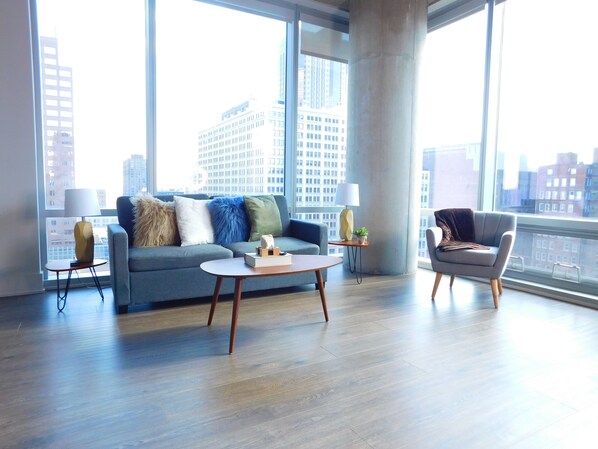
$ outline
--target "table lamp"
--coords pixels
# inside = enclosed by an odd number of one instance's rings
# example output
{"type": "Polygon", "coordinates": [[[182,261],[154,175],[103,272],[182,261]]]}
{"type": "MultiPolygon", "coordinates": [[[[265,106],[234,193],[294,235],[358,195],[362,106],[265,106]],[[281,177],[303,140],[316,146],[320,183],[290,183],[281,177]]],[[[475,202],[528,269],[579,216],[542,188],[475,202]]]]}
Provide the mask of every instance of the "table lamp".
{"type": "Polygon", "coordinates": [[[359,188],[358,184],[348,183],[340,183],[337,185],[336,196],[336,205],[345,205],[345,209],[342,210],[339,217],[340,225],[339,235],[342,240],[352,240],[353,236],[353,213],[349,206],[359,206],[359,188]]]}
{"type": "Polygon", "coordinates": [[[95,189],[81,188],[83,189],[65,189],[65,204],[64,213],[65,217],[82,217],[82,221],[77,222],[74,228],[75,248],[76,262],[82,264],[92,262],[94,258],[94,239],[93,228],[91,222],[85,220],[85,216],[99,215],[101,213],[97,196],[95,189]]]}

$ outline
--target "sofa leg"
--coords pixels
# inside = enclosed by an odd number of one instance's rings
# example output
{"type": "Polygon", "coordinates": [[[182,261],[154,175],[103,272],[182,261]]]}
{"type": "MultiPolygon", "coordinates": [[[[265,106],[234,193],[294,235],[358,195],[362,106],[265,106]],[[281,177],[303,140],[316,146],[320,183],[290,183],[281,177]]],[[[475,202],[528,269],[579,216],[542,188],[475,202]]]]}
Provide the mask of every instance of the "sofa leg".
{"type": "Polygon", "coordinates": [[[503,291],[502,281],[499,277],[499,279],[497,279],[497,283],[499,295],[502,295],[503,291]]]}
{"type": "Polygon", "coordinates": [[[436,277],[435,279],[432,293],[431,298],[433,301],[435,298],[435,296],[440,283],[441,279],[443,275],[442,273],[436,273],[436,277]]]}
{"type": "Polygon", "coordinates": [[[499,307],[499,293],[498,280],[496,279],[491,279],[490,281],[493,298],[495,307],[497,310],[499,307]]]}
{"type": "Polygon", "coordinates": [[[119,305],[117,308],[117,314],[127,314],[128,312],[128,306],[126,305],[119,305]]]}
{"type": "Polygon", "coordinates": [[[451,275],[450,280],[449,288],[453,288],[452,287],[454,283],[455,277],[455,275],[451,275]]]}

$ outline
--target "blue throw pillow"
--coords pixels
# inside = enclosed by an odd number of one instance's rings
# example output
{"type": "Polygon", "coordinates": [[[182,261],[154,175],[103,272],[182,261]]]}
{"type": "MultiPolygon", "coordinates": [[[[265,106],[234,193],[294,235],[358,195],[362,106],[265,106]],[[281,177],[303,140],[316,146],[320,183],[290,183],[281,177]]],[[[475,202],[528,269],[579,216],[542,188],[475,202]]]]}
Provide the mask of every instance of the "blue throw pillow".
{"type": "Polygon", "coordinates": [[[249,219],[246,212],[243,197],[218,197],[211,200],[208,204],[215,236],[215,243],[226,247],[232,243],[243,241],[248,241],[250,229],[249,224],[249,219]]]}

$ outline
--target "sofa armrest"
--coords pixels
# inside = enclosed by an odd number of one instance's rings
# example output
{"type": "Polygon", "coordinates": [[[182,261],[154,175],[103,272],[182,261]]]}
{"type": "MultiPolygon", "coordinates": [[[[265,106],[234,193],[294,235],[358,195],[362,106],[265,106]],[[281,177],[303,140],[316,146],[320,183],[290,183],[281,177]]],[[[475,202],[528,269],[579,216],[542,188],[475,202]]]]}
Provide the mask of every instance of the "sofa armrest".
{"type": "Polygon", "coordinates": [[[431,260],[436,260],[435,252],[442,239],[442,229],[439,227],[431,227],[426,230],[426,236],[428,249],[431,260]]]}
{"type": "Polygon", "coordinates": [[[328,228],[325,224],[290,218],[290,232],[292,237],[311,243],[318,245],[320,248],[320,255],[328,255],[328,228]]]}
{"type": "Polygon", "coordinates": [[[494,266],[500,271],[499,278],[504,273],[509,258],[511,254],[512,250],[514,246],[515,236],[515,231],[508,231],[503,233],[500,241],[499,248],[495,264],[494,266]]]}
{"type": "Polygon", "coordinates": [[[117,224],[109,224],[107,228],[110,264],[111,282],[113,293],[115,306],[118,312],[120,306],[127,306],[131,304],[130,293],[129,258],[129,250],[128,235],[124,228],[117,224]]]}

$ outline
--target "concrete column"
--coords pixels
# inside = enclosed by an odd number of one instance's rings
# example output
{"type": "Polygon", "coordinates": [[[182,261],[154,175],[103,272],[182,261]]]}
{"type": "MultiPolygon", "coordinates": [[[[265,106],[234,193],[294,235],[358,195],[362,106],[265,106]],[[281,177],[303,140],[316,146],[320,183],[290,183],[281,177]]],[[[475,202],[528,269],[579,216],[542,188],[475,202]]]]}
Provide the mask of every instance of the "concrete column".
{"type": "Polygon", "coordinates": [[[33,80],[32,49],[30,22],[30,2],[26,0],[1,0],[0,5],[0,78],[0,182],[0,191],[5,192],[0,198],[0,297],[34,293],[43,291],[43,279],[40,264],[40,245],[38,220],[36,154],[36,137],[33,80]]]}
{"type": "Polygon", "coordinates": [[[414,272],[417,265],[421,185],[421,156],[416,146],[415,129],[416,84],[422,49],[427,30],[427,0],[350,0],[350,38],[347,182],[359,183],[360,189],[360,206],[354,209],[355,227],[366,226],[369,230],[370,247],[363,251],[363,271],[374,274],[405,274],[414,272]]]}

